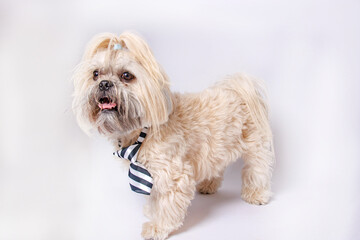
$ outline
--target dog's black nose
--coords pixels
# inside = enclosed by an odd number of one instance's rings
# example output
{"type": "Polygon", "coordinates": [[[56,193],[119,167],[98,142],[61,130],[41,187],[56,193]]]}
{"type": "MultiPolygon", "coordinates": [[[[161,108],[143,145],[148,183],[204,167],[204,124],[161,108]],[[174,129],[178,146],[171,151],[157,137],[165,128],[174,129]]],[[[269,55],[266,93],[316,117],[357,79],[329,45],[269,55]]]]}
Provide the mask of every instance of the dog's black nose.
{"type": "Polygon", "coordinates": [[[99,89],[102,91],[106,91],[110,89],[113,85],[112,82],[107,81],[109,80],[102,80],[99,84],[99,89]]]}

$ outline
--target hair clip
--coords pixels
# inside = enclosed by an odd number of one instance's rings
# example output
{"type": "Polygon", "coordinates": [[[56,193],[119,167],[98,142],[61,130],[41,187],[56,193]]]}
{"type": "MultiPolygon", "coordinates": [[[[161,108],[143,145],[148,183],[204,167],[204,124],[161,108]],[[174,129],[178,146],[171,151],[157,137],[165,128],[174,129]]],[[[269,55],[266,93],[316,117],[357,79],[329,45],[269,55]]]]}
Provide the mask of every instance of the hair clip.
{"type": "Polygon", "coordinates": [[[113,49],[116,50],[121,50],[122,49],[122,45],[120,44],[114,44],[114,45],[113,49]]]}

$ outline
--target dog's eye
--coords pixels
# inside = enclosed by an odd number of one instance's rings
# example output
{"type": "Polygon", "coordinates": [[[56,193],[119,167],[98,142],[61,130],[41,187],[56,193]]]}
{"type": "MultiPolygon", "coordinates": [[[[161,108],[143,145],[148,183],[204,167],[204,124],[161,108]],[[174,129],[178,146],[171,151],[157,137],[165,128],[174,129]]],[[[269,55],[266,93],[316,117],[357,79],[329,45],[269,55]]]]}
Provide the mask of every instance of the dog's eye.
{"type": "Polygon", "coordinates": [[[96,69],[93,73],[93,80],[95,80],[96,81],[99,75],[98,69],[97,71],[96,69]]]}
{"type": "Polygon", "coordinates": [[[121,78],[121,80],[128,81],[132,80],[134,77],[131,73],[127,72],[123,72],[125,73],[122,73],[121,78]]]}

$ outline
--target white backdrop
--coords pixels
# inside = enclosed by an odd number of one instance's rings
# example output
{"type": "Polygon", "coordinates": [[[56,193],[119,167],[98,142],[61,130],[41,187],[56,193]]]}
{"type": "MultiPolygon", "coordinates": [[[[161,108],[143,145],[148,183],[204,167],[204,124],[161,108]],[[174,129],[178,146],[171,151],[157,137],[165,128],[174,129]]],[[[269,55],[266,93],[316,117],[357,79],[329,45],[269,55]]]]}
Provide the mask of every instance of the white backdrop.
{"type": "Polygon", "coordinates": [[[240,199],[241,160],[227,170],[223,186],[217,194],[210,196],[196,195],[184,225],[171,239],[299,239],[354,240],[360,238],[360,163],[359,159],[360,73],[360,2],[356,0],[333,1],[307,0],[290,1],[286,0],[204,1],[123,1],[117,0],[89,1],[15,1],[5,0],[0,3],[0,239],[57,240],[140,239],[141,225],[146,220],[141,213],[145,198],[130,191],[127,181],[127,173],[112,156],[112,149],[105,139],[97,136],[89,138],[78,128],[71,110],[71,95],[73,88],[70,79],[74,67],[79,61],[87,41],[95,34],[106,31],[118,33],[128,29],[138,31],[147,39],[155,55],[171,78],[173,91],[192,92],[201,90],[228,74],[239,72],[247,72],[264,80],[268,87],[272,126],[274,131],[277,159],[273,180],[274,197],[267,206],[251,206],[240,199]]]}

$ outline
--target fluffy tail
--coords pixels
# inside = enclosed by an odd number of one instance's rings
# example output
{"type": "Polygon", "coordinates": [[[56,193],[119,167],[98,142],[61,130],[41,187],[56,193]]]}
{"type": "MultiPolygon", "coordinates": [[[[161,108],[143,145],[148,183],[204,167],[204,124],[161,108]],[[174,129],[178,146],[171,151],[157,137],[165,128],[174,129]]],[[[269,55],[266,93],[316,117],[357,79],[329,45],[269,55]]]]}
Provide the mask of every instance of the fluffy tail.
{"type": "Polygon", "coordinates": [[[272,147],[272,132],[269,124],[268,111],[268,107],[266,101],[266,92],[265,88],[264,83],[259,80],[244,74],[236,74],[227,77],[221,84],[220,82],[221,87],[231,91],[237,92],[247,106],[249,111],[250,116],[256,127],[262,134],[265,139],[269,141],[272,147]]]}

